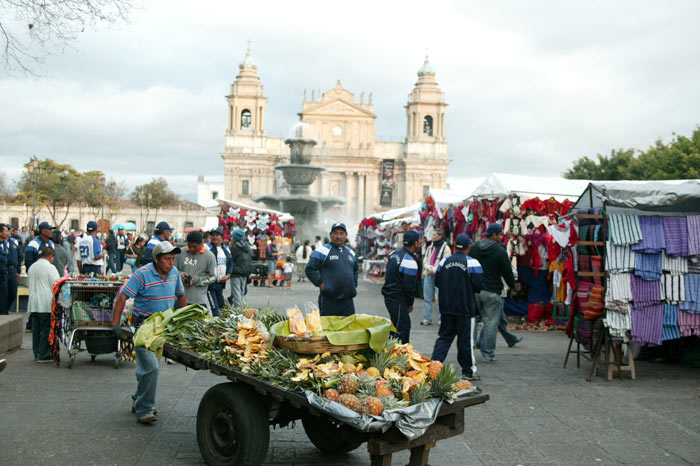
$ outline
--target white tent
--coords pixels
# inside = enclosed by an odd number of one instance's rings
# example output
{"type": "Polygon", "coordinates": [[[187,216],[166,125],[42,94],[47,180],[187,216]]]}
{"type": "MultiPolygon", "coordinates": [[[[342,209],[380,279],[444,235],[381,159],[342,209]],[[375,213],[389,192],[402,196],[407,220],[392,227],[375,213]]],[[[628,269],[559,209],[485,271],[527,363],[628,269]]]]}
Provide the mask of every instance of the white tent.
{"type": "Polygon", "coordinates": [[[485,181],[472,192],[472,196],[484,198],[497,197],[502,197],[512,194],[518,195],[522,201],[533,198],[547,199],[553,197],[560,202],[566,199],[576,200],[589,184],[589,180],[573,180],[556,177],[541,177],[496,173],[492,173],[485,181]]]}
{"type": "Polygon", "coordinates": [[[393,209],[386,211],[370,215],[365,218],[373,218],[378,220],[382,222],[399,218],[404,217],[411,217],[416,213],[420,211],[422,203],[416,203],[410,206],[393,209]]]}

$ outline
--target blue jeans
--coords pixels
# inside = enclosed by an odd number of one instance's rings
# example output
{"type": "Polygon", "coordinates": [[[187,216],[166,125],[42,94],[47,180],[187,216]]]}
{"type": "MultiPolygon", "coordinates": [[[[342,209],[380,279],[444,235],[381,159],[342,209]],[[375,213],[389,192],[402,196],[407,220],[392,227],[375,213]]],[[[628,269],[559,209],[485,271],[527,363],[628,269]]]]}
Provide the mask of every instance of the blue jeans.
{"type": "Polygon", "coordinates": [[[135,347],[136,368],[135,372],[137,380],[137,388],[135,394],[131,397],[135,402],[136,416],[142,416],[148,414],[152,415],[156,396],[159,368],[159,363],[155,354],[144,347],[135,347]]]}
{"type": "MultiPolygon", "coordinates": [[[[499,323],[498,327],[498,331],[502,336],[505,340],[508,345],[512,346],[518,343],[519,339],[516,335],[509,330],[507,326],[507,320],[504,312],[502,309],[502,314],[499,323]]],[[[477,335],[478,324],[482,320],[480,314],[476,319],[476,323],[474,327],[474,336],[476,341],[476,345],[480,347],[481,339],[481,335],[477,335]]]]}
{"type": "Polygon", "coordinates": [[[495,358],[495,352],[496,338],[501,317],[503,313],[502,309],[503,305],[503,299],[499,294],[483,290],[476,295],[481,312],[483,323],[483,327],[481,335],[481,344],[480,346],[482,358],[488,360],[495,358]]]}
{"type": "Polygon", "coordinates": [[[30,314],[30,318],[32,321],[32,347],[35,360],[46,360],[50,359],[50,352],[49,337],[51,326],[51,313],[40,313],[34,312],[30,314]]]}
{"type": "Polygon", "coordinates": [[[126,249],[117,249],[116,262],[116,266],[117,272],[121,272],[123,270],[123,266],[125,262],[125,255],[126,249]]]}
{"type": "Polygon", "coordinates": [[[268,275],[274,275],[276,270],[276,261],[274,260],[270,261],[268,261],[266,262],[267,266],[268,275]]]}
{"type": "Polygon", "coordinates": [[[237,306],[241,305],[244,301],[245,295],[246,282],[247,278],[242,276],[232,276],[230,279],[232,301],[233,306],[237,306]]]}
{"type": "Polygon", "coordinates": [[[107,266],[105,272],[106,273],[108,269],[110,271],[114,274],[118,273],[117,272],[115,264],[116,255],[108,254],[107,257],[107,266]]]}
{"type": "Polygon", "coordinates": [[[432,314],[433,298],[438,296],[438,290],[434,284],[435,276],[426,274],[426,275],[423,281],[423,292],[424,296],[423,303],[423,319],[432,322],[432,314]]]}

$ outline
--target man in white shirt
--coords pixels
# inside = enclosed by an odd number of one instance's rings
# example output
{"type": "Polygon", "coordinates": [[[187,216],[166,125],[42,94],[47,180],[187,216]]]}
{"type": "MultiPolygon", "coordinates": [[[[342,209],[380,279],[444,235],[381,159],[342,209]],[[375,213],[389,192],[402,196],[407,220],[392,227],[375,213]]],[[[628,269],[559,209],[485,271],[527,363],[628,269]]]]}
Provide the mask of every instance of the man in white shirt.
{"type": "Polygon", "coordinates": [[[314,250],[318,250],[320,248],[324,246],[324,244],[321,240],[321,238],[320,236],[316,236],[315,239],[316,241],[314,246],[314,250]]]}
{"type": "Polygon", "coordinates": [[[88,275],[93,274],[95,277],[101,274],[104,254],[101,243],[97,238],[97,233],[98,225],[94,220],[87,223],[87,234],[78,242],[79,256],[78,266],[83,275],[88,275]]]}
{"type": "Polygon", "coordinates": [[[126,249],[130,244],[129,239],[124,232],[123,228],[118,228],[116,237],[117,245],[117,251],[116,249],[117,259],[116,268],[117,272],[121,272],[123,270],[123,266],[125,262],[125,255],[126,249]]]}
{"type": "Polygon", "coordinates": [[[56,254],[51,247],[47,247],[42,250],[40,259],[33,264],[28,273],[29,291],[28,307],[29,317],[32,321],[32,344],[35,360],[40,363],[53,361],[50,356],[49,337],[51,322],[51,316],[53,296],[53,285],[59,278],[58,270],[52,265],[56,254]]]}

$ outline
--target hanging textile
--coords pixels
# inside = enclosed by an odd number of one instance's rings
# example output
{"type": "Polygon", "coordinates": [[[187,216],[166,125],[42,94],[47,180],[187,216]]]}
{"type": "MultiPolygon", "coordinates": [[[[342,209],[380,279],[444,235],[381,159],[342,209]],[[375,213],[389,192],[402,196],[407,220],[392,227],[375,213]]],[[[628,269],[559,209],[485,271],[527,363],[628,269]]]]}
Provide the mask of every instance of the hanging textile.
{"type": "Polygon", "coordinates": [[[677,306],[670,304],[663,304],[663,317],[662,340],[664,341],[676,339],[680,338],[680,330],[678,322],[678,311],[677,306]]]}
{"type": "Polygon", "coordinates": [[[700,274],[688,274],[684,276],[685,280],[685,300],[679,303],[679,309],[692,313],[700,313],[700,274]]]}
{"type": "Polygon", "coordinates": [[[631,273],[612,273],[609,277],[606,294],[606,305],[607,307],[609,302],[618,302],[629,303],[633,299],[631,287],[631,273]]]}
{"type": "Polygon", "coordinates": [[[666,246],[665,241],[663,225],[661,218],[648,216],[639,216],[639,222],[642,233],[642,239],[639,243],[632,245],[632,250],[635,251],[649,253],[656,253],[662,251],[666,246]]]}
{"type": "Polygon", "coordinates": [[[680,275],[688,273],[688,259],[685,257],[669,257],[664,252],[662,260],[662,270],[669,273],[673,275],[680,275]]]}
{"type": "Polygon", "coordinates": [[[685,217],[663,217],[663,223],[664,235],[666,246],[666,254],[670,256],[688,256],[688,229],[686,219],[685,217]]]}
{"type": "Polygon", "coordinates": [[[678,275],[674,275],[663,273],[661,280],[661,296],[662,300],[673,304],[677,304],[685,299],[685,281],[683,276],[678,275]]]}
{"type": "Polygon", "coordinates": [[[646,280],[659,280],[662,273],[662,252],[651,253],[637,252],[636,255],[636,268],[634,274],[646,280]]]}
{"type": "Polygon", "coordinates": [[[617,246],[631,245],[635,244],[642,240],[642,233],[638,217],[633,215],[609,214],[609,232],[611,241],[617,246]]]}
{"type": "Polygon", "coordinates": [[[625,311],[619,310],[606,309],[606,312],[604,320],[604,325],[610,330],[610,335],[614,338],[621,338],[627,340],[629,331],[631,330],[631,314],[625,307],[625,311]]]}
{"type": "Polygon", "coordinates": [[[700,215],[695,216],[690,216],[686,217],[687,228],[688,234],[688,255],[700,255],[700,215]]]}
{"type": "MultiPolygon", "coordinates": [[[[661,299],[660,281],[647,281],[635,275],[631,275],[631,289],[634,303],[636,307],[642,307],[660,303],[661,299]]],[[[686,285],[686,291],[687,289],[687,283],[686,285]]]]}
{"type": "Polygon", "coordinates": [[[640,344],[661,345],[662,341],[663,315],[663,308],[661,304],[657,304],[644,307],[639,307],[635,304],[632,308],[632,314],[631,319],[632,323],[631,328],[632,341],[640,344]]]}
{"type": "Polygon", "coordinates": [[[606,267],[608,271],[612,273],[629,272],[634,270],[636,265],[635,259],[636,257],[636,253],[632,252],[630,246],[619,246],[614,244],[609,240],[606,244],[606,267]]]}
{"type": "Polygon", "coordinates": [[[679,309],[678,312],[678,321],[680,333],[681,336],[689,336],[696,335],[700,336],[700,313],[691,313],[683,311],[679,309]]]}

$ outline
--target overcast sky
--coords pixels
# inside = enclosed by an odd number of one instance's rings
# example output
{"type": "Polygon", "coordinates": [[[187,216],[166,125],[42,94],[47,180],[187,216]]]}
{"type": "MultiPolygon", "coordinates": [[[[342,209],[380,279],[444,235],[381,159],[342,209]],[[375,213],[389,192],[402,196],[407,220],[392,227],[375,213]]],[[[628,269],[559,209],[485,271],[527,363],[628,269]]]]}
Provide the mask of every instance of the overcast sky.
{"type": "Polygon", "coordinates": [[[265,126],[270,136],[284,136],[298,118],[304,89],[330,90],[339,78],[352,93],[374,93],[377,138],[399,140],[405,135],[405,103],[427,51],[448,105],[446,128],[451,163],[447,175],[453,180],[498,172],[559,176],[577,157],[632,147],[644,150],[658,138],[669,140],[673,132],[688,135],[700,122],[700,1],[481,1],[229,2],[194,2],[146,0],[128,24],[85,31],[73,50],[49,58],[43,68],[48,77],[38,78],[0,71],[0,169],[16,180],[29,156],[49,157],[82,170],[99,169],[130,187],[164,175],[176,192],[193,200],[197,174],[222,177],[226,104],[224,98],[244,56],[248,39],[268,100],[265,126]]]}

